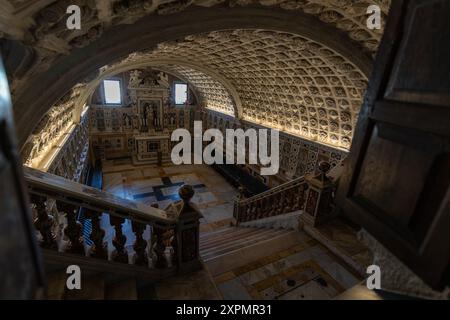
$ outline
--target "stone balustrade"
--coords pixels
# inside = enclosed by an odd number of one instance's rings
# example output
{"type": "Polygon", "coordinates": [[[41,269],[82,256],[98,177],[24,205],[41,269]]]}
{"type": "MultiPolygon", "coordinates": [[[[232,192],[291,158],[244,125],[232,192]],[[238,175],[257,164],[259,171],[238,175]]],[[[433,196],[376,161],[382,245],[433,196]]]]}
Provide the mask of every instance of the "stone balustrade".
{"type": "Polygon", "coordinates": [[[93,259],[107,260],[118,263],[133,264],[139,267],[162,269],[169,268],[174,268],[180,271],[189,270],[200,268],[198,249],[199,213],[190,201],[194,194],[193,188],[186,185],[179,189],[180,196],[183,200],[176,204],[169,212],[121,198],[105,192],[70,181],[58,176],[42,172],[29,168],[24,168],[26,181],[30,195],[30,200],[35,219],[34,224],[41,247],[48,250],[53,250],[62,253],[89,257],[93,259]],[[114,235],[110,244],[114,249],[108,252],[108,247],[105,230],[101,228],[101,221],[105,214],[109,215],[109,223],[114,229],[114,235]],[[124,230],[125,220],[131,220],[131,230],[135,236],[135,240],[131,247],[126,245],[127,241],[127,234],[124,230]],[[81,207],[85,218],[91,222],[90,235],[86,233],[78,219],[81,207]],[[144,239],[144,231],[149,227],[151,236],[149,240],[144,239]],[[66,223],[56,224],[56,220],[61,220],[62,215],[65,219],[66,223]],[[86,236],[90,239],[90,245],[85,244],[86,236]],[[55,220],[54,214],[61,216],[55,220]]]}

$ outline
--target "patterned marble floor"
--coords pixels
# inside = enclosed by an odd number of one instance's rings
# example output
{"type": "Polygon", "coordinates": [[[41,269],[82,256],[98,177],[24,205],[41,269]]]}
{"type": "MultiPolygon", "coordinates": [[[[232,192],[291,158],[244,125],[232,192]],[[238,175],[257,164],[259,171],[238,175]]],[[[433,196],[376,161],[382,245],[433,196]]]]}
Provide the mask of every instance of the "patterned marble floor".
{"type": "Polygon", "coordinates": [[[103,164],[103,189],[114,194],[128,199],[142,202],[148,205],[157,203],[161,209],[166,208],[171,202],[179,200],[178,191],[181,186],[188,183],[194,187],[195,194],[192,200],[201,211],[204,217],[204,222],[211,223],[231,218],[234,198],[236,197],[237,193],[235,189],[227,183],[225,179],[207,165],[196,165],[164,166],[160,167],[154,166],[143,166],[135,167],[131,163],[127,164],[121,159],[118,164],[111,160],[103,164]]]}

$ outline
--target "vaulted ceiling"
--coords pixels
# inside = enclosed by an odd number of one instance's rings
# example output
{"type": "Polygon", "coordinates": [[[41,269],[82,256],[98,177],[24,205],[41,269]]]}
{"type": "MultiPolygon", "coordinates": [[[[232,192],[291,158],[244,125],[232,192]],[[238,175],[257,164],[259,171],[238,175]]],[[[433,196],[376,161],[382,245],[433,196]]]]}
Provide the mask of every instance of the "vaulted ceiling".
{"type": "MultiPolygon", "coordinates": [[[[40,116],[76,84],[80,101],[85,100],[101,79],[116,73],[147,66],[159,67],[180,75],[189,81],[200,97],[205,107],[317,141],[345,149],[350,147],[351,139],[373,59],[382,33],[381,29],[372,31],[366,28],[367,6],[378,3],[383,11],[383,22],[388,11],[390,0],[303,0],[299,1],[265,0],[254,1],[248,0],[228,1],[214,0],[152,1],[136,0],[132,1],[88,0],[67,1],[35,0],[9,0],[10,5],[0,19],[0,26],[8,39],[3,45],[10,61],[10,72],[18,122],[27,125],[40,116]],[[74,32],[65,29],[65,11],[68,5],[77,3],[82,7],[82,30],[74,32]],[[39,97],[30,97],[45,88],[45,92],[39,97]],[[23,17],[20,23],[10,17],[23,17]],[[7,20],[16,22],[8,26],[7,20]]],[[[27,128],[19,137],[22,143],[32,128],[27,128]]]]}

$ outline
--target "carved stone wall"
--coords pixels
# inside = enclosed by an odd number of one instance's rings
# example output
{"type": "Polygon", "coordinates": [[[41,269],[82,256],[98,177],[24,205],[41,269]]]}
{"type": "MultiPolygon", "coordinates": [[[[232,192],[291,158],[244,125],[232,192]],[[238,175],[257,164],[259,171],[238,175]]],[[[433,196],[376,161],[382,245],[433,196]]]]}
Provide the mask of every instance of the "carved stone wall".
{"type": "MultiPolygon", "coordinates": [[[[275,176],[261,177],[259,175],[259,166],[246,165],[247,169],[252,173],[258,177],[269,186],[274,186],[279,184],[307,174],[316,172],[321,161],[326,161],[330,163],[333,168],[340,164],[347,157],[347,152],[324,145],[306,140],[289,134],[280,132],[279,138],[280,144],[280,167],[279,174],[275,176]]],[[[225,135],[225,130],[228,128],[232,129],[241,128],[245,130],[252,128],[256,129],[261,128],[268,128],[245,121],[240,121],[233,117],[227,116],[217,112],[208,111],[205,121],[205,128],[219,128],[225,135]]]]}
{"type": "Polygon", "coordinates": [[[173,90],[174,82],[183,81],[164,72],[148,68],[140,70],[133,70],[116,76],[117,79],[121,79],[123,85],[124,100],[121,106],[109,106],[104,104],[101,95],[101,85],[96,91],[91,99],[90,114],[90,138],[92,146],[103,150],[105,158],[133,157],[134,162],[157,162],[158,152],[162,153],[163,160],[168,162],[172,144],[170,137],[172,131],[178,128],[191,129],[197,108],[194,93],[189,89],[187,105],[175,106],[173,98],[173,90]]]}
{"type": "Polygon", "coordinates": [[[66,96],[43,117],[31,136],[28,139],[21,151],[23,164],[35,168],[51,173],[59,175],[78,182],[84,182],[85,175],[87,171],[88,161],[88,150],[89,146],[88,135],[88,125],[89,121],[87,112],[85,112],[78,123],[73,122],[73,117],[74,108],[73,103],[76,98],[76,93],[72,92],[72,94],[66,96]]]}
{"type": "Polygon", "coordinates": [[[49,168],[48,172],[58,175],[77,182],[84,183],[86,182],[87,175],[89,167],[89,115],[86,111],[81,118],[81,120],[70,134],[65,144],[61,148],[52,162],[49,168]]]}

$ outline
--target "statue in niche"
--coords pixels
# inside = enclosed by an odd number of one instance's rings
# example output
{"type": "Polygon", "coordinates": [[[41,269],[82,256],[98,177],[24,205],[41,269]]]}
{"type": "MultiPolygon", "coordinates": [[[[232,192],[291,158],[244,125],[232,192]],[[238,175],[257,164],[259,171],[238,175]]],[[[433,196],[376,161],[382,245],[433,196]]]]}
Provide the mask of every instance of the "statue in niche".
{"type": "Polygon", "coordinates": [[[140,115],[141,119],[141,131],[144,132],[151,128],[155,130],[158,130],[162,128],[162,119],[161,100],[155,99],[144,99],[139,102],[141,113],[140,115]]]}
{"type": "Polygon", "coordinates": [[[158,114],[158,106],[154,103],[153,102],[151,106],[152,110],[152,114],[153,118],[152,117],[153,124],[153,128],[154,126],[155,130],[159,128],[160,126],[160,120],[158,114]]]}
{"type": "Polygon", "coordinates": [[[150,109],[150,105],[149,103],[145,103],[143,106],[141,120],[141,128],[143,131],[147,131],[148,129],[148,118],[150,109]]]}
{"type": "Polygon", "coordinates": [[[124,127],[128,127],[128,128],[132,126],[132,121],[131,116],[127,115],[129,114],[124,113],[123,116],[123,125],[124,127]]]}
{"type": "Polygon", "coordinates": [[[176,114],[172,113],[171,112],[169,121],[170,125],[174,125],[176,124],[175,121],[176,123],[175,115],[176,114]]]}

